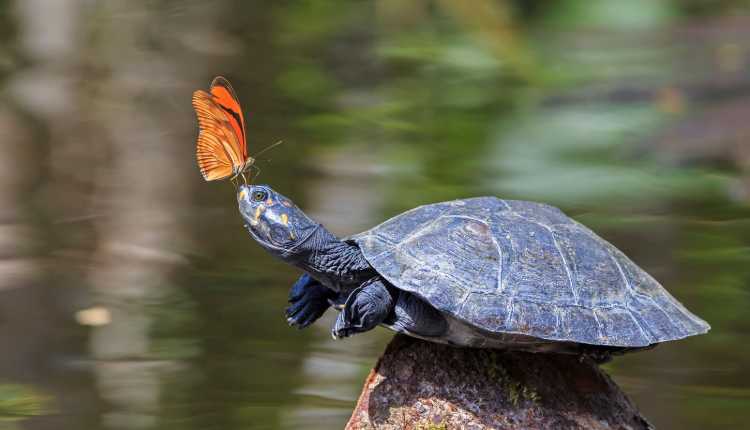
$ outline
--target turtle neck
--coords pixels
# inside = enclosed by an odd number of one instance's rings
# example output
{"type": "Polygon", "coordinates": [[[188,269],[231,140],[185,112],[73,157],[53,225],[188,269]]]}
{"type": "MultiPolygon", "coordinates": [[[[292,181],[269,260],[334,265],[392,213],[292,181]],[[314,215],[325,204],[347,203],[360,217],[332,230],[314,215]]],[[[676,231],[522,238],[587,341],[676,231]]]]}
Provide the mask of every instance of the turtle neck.
{"type": "Polygon", "coordinates": [[[306,272],[326,286],[336,291],[348,290],[358,287],[361,283],[375,275],[375,271],[366,260],[358,247],[340,240],[321,225],[303,242],[298,245],[294,250],[283,258],[306,272]]]}

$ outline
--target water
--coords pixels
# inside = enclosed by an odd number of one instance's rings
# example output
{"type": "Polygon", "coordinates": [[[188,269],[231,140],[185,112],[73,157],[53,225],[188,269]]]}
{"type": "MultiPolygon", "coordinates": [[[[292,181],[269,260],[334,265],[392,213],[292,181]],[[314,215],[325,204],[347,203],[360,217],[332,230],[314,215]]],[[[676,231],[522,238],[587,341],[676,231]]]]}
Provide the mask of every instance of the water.
{"type": "Polygon", "coordinates": [[[195,120],[189,96],[218,73],[230,77],[246,109],[251,153],[282,138],[285,143],[262,157],[259,181],[271,184],[340,236],[358,232],[418,204],[486,194],[552,203],[613,242],[713,327],[711,333],[617,359],[606,368],[659,429],[742,428],[750,417],[750,289],[750,182],[748,145],[750,109],[750,18],[742,2],[621,1],[547,3],[483,1],[467,8],[455,2],[265,2],[27,0],[1,3],[0,66],[3,89],[0,110],[0,341],[0,429],[215,429],[338,428],[347,420],[364,378],[392,334],[382,329],[337,343],[328,337],[332,314],[304,332],[286,327],[283,315],[287,289],[300,273],[270,258],[243,231],[230,184],[203,182],[194,163],[195,120]]]}

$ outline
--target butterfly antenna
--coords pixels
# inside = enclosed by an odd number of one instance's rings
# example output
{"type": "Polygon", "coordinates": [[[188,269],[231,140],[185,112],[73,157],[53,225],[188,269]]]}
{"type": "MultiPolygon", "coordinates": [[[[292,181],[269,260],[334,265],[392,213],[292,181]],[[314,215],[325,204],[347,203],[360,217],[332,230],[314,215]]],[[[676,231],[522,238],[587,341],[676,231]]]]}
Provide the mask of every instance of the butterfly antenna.
{"type": "Polygon", "coordinates": [[[251,178],[251,182],[255,180],[260,174],[261,173],[261,169],[258,167],[254,165],[253,166],[257,171],[257,173],[251,178]]]}
{"type": "Polygon", "coordinates": [[[242,172],[241,175],[243,179],[245,185],[248,185],[247,177],[246,177],[244,172],[242,172]]]}
{"type": "Polygon", "coordinates": [[[258,156],[271,149],[283,143],[283,140],[280,140],[266,147],[260,151],[253,155],[256,160],[258,156]]]}

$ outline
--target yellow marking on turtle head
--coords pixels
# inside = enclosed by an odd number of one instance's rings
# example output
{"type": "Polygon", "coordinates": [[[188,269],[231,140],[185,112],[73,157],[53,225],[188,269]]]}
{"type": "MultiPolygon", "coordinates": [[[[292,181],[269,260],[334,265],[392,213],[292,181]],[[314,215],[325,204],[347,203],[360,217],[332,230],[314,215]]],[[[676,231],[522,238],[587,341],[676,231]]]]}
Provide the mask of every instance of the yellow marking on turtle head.
{"type": "Polygon", "coordinates": [[[273,201],[270,197],[265,201],[267,202],[265,202],[267,206],[271,206],[273,205],[273,201]]]}
{"type": "Polygon", "coordinates": [[[239,195],[239,199],[244,199],[247,194],[247,192],[244,188],[243,190],[241,190],[239,195]]]}
{"type": "Polygon", "coordinates": [[[261,207],[259,206],[257,207],[256,208],[254,218],[255,222],[257,223],[261,214],[261,207]]]}
{"type": "Polygon", "coordinates": [[[286,226],[288,225],[288,215],[286,214],[281,214],[281,219],[282,223],[286,226]]]}

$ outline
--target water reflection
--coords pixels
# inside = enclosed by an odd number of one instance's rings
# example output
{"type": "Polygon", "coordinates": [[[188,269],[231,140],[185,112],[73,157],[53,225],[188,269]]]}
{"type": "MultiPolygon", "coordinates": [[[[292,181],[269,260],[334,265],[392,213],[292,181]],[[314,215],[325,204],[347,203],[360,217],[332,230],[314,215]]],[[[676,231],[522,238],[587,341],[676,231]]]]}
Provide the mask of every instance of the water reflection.
{"type": "Polygon", "coordinates": [[[305,332],[287,328],[283,316],[287,290],[298,273],[271,258],[243,233],[230,184],[203,183],[194,162],[195,121],[189,96],[219,72],[231,78],[247,110],[251,152],[283,138],[285,143],[260,159],[261,181],[270,183],[338,234],[349,235],[421,203],[486,194],[554,203],[616,244],[714,327],[711,334],[615,360],[608,368],[659,429],[740,428],[748,419],[750,369],[748,269],[750,234],[747,183],[746,101],[750,93],[748,16],[742,2],[621,1],[575,2],[479,1],[471,8],[450,1],[312,2],[111,2],[23,0],[1,4],[0,67],[4,90],[0,112],[0,315],[0,421],[20,428],[133,429],[336,428],[346,421],[367,372],[391,335],[385,329],[336,343],[328,335],[332,314],[305,332]]]}

